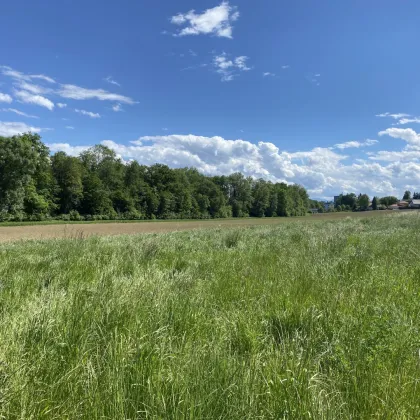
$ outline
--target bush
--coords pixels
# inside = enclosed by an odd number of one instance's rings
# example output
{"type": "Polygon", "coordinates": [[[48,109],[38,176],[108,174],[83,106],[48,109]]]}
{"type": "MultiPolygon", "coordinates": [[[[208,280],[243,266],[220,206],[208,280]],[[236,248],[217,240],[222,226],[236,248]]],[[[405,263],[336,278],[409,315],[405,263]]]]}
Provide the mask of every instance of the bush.
{"type": "Polygon", "coordinates": [[[83,218],[79,213],[79,212],[75,210],[71,210],[69,214],[69,217],[71,221],[79,221],[83,220],[83,218]]]}

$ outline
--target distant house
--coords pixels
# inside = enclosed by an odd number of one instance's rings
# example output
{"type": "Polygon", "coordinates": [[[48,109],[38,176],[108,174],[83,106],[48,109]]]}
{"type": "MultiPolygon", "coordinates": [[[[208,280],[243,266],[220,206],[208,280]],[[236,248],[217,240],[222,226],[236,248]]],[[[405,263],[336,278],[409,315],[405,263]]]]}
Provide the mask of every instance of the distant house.
{"type": "Polygon", "coordinates": [[[324,202],[324,207],[325,211],[330,211],[328,210],[334,209],[335,205],[334,207],[334,202],[324,202]]]}
{"type": "Polygon", "coordinates": [[[389,206],[388,209],[391,210],[400,210],[400,206],[399,208],[398,204],[393,204],[389,206]]]}
{"type": "Polygon", "coordinates": [[[411,200],[409,204],[409,208],[416,209],[420,209],[420,199],[414,199],[412,200],[411,200]]]}
{"type": "Polygon", "coordinates": [[[318,208],[312,208],[309,210],[313,213],[311,214],[317,214],[319,212],[318,208]]]}
{"type": "Polygon", "coordinates": [[[397,204],[400,209],[408,208],[409,204],[409,202],[404,200],[402,200],[397,203],[397,204]]]}

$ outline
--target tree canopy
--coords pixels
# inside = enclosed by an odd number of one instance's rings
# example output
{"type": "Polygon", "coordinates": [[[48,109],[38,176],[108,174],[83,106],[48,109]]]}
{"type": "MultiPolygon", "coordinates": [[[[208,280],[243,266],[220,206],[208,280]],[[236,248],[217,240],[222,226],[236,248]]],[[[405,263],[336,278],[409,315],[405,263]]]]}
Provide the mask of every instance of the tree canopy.
{"type": "Polygon", "coordinates": [[[151,166],[144,166],[135,161],[123,162],[114,151],[102,145],[95,146],[74,157],[60,151],[52,155],[47,146],[43,144],[39,135],[28,133],[12,137],[0,137],[0,220],[41,220],[51,217],[69,220],[120,219],[138,219],[201,218],[297,216],[306,215],[309,202],[307,191],[299,185],[290,185],[246,177],[240,173],[220,176],[205,176],[194,168],[173,169],[158,163],[151,166]]]}

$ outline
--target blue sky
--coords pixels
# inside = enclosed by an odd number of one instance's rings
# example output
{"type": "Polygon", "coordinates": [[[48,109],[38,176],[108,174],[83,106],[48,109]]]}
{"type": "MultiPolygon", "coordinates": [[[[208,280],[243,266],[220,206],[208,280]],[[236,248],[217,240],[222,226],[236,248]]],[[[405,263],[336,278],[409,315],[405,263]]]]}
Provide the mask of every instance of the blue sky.
{"type": "Polygon", "coordinates": [[[405,189],[420,190],[420,94],[418,41],[420,37],[420,2],[413,0],[401,2],[382,0],[341,2],[335,1],[195,1],[79,1],[16,0],[3,3],[0,38],[0,135],[10,135],[29,130],[39,132],[52,151],[63,150],[73,155],[94,144],[102,143],[112,147],[124,160],[135,159],[144,164],[165,163],[172,167],[194,166],[208,174],[226,174],[238,171],[250,176],[305,185],[312,197],[327,198],[341,192],[366,192],[371,195],[401,194],[405,189]]]}

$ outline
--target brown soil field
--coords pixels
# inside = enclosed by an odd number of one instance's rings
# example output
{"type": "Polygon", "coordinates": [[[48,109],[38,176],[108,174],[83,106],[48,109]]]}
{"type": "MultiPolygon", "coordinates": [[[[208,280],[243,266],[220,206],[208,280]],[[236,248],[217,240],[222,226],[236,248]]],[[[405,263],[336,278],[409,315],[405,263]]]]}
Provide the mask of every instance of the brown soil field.
{"type": "Polygon", "coordinates": [[[378,212],[342,213],[335,213],[312,215],[303,217],[285,218],[267,218],[259,219],[255,218],[235,219],[202,220],[180,221],[159,221],[124,223],[87,223],[67,224],[63,223],[44,225],[43,224],[20,226],[8,226],[0,227],[0,242],[4,242],[22,240],[36,240],[58,238],[82,238],[90,236],[99,235],[103,236],[110,235],[124,235],[158,233],[197,229],[227,227],[225,228],[240,227],[245,227],[259,225],[278,225],[284,223],[294,223],[299,222],[304,223],[322,221],[329,221],[340,220],[350,217],[364,218],[369,217],[380,217],[393,212],[383,211],[378,212]]]}

